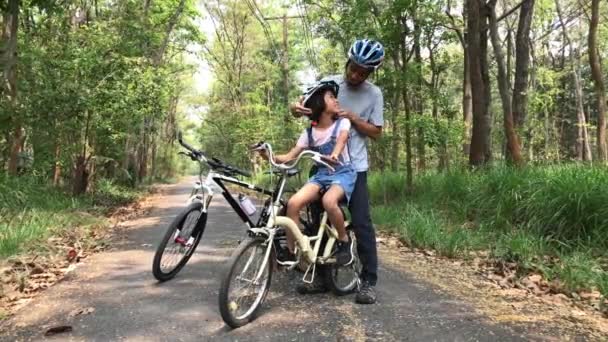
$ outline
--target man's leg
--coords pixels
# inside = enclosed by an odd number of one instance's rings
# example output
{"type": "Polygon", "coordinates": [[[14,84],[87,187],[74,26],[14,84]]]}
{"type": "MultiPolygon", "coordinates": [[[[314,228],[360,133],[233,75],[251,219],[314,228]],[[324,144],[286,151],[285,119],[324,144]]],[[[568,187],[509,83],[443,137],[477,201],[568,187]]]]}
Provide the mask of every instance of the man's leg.
{"type": "Polygon", "coordinates": [[[358,172],[355,187],[350,199],[349,208],[351,213],[352,221],[357,240],[357,246],[359,255],[362,265],[361,279],[363,283],[362,291],[357,298],[357,302],[364,303],[371,303],[375,302],[375,292],[369,293],[369,287],[375,286],[377,282],[377,272],[378,264],[376,240],[375,230],[371,221],[368,190],[367,183],[367,172],[358,172]]]}

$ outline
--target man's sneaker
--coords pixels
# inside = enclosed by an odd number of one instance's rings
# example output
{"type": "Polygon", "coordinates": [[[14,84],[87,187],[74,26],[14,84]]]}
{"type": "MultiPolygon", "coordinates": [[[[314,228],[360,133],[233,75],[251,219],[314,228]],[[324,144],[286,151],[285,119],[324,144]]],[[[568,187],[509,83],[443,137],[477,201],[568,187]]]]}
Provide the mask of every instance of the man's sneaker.
{"type": "Polygon", "coordinates": [[[352,263],[354,258],[353,251],[353,245],[352,241],[349,235],[348,241],[337,240],[337,248],[335,253],[336,261],[337,265],[348,265],[352,263]]]}
{"type": "Polygon", "coordinates": [[[376,301],[376,294],[375,287],[368,282],[367,281],[363,281],[360,288],[359,293],[357,294],[355,299],[356,303],[361,304],[374,304],[376,301]]]}
{"type": "Polygon", "coordinates": [[[319,280],[317,280],[312,283],[304,283],[300,284],[296,287],[296,291],[300,294],[302,295],[311,294],[317,294],[329,292],[329,289],[325,286],[323,282],[319,280]]]}

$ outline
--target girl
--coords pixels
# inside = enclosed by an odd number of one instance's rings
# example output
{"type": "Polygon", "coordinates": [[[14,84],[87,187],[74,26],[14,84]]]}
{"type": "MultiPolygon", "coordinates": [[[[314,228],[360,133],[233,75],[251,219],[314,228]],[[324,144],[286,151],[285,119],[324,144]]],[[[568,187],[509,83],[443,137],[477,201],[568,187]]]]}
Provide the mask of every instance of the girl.
{"type": "MultiPolygon", "coordinates": [[[[323,166],[319,166],[317,171],[300,190],[289,199],[287,210],[287,214],[295,223],[299,222],[299,213],[306,205],[319,199],[323,190],[322,203],[331,223],[338,233],[337,250],[335,256],[338,264],[347,265],[353,261],[353,249],[352,242],[346,232],[344,218],[339,207],[339,202],[344,199],[349,200],[353,190],[356,178],[356,173],[351,165],[347,144],[351,122],[347,119],[336,117],[340,109],[337,99],[339,88],[338,84],[333,81],[324,81],[311,88],[305,93],[302,102],[304,107],[311,109],[311,126],[301,134],[295,147],[286,154],[275,156],[275,162],[283,163],[296,158],[304,149],[311,149],[329,157],[336,163],[334,172],[323,166]]],[[[287,233],[289,251],[293,254],[294,250],[294,240],[289,231],[287,233]]]]}

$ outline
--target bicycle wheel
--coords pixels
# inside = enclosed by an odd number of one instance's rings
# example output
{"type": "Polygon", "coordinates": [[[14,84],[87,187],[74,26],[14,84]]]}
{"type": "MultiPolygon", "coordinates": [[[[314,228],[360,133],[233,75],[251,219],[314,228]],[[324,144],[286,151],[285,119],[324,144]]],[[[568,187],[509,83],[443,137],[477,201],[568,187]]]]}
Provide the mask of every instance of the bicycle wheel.
{"type": "Polygon", "coordinates": [[[175,218],[168,228],[156,251],[153,261],[153,274],[156,279],[160,281],[166,281],[172,279],[183,268],[190,258],[201,240],[206,225],[207,217],[207,213],[202,212],[202,203],[198,202],[193,202],[175,218]]]}
{"type": "Polygon", "coordinates": [[[320,270],[323,274],[323,279],[327,287],[336,295],[340,296],[349,294],[353,292],[358,288],[359,282],[359,276],[362,267],[358,255],[356,246],[358,246],[353,231],[348,231],[349,236],[350,235],[353,242],[353,250],[354,258],[352,263],[346,266],[338,265],[328,265],[320,270]]]}
{"type": "Polygon", "coordinates": [[[221,315],[225,323],[232,328],[238,328],[252,321],[256,316],[269,290],[273,270],[274,252],[271,244],[270,247],[264,238],[249,238],[241,243],[235,251],[228,264],[229,268],[222,279],[219,296],[219,306],[221,315]],[[266,258],[267,248],[271,248],[269,257],[266,258]]]}

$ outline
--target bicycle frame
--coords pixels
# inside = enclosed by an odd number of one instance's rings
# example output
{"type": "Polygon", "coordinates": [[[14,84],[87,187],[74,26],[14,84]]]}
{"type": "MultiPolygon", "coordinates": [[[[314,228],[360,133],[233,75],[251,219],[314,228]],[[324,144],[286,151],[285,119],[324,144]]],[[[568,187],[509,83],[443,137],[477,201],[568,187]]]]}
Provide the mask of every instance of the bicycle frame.
{"type": "MultiPolygon", "coordinates": [[[[202,168],[199,176],[199,180],[195,186],[195,190],[197,185],[202,192],[194,191],[188,200],[188,204],[194,201],[199,201],[203,204],[202,209],[202,213],[207,213],[208,208],[213,196],[219,192],[224,197],[231,207],[249,228],[260,226],[251,220],[250,216],[246,214],[224,183],[230,183],[272,197],[272,202],[280,203],[280,199],[283,191],[278,189],[271,191],[249,183],[212,171],[208,173],[204,180],[202,178],[202,168]]],[[[285,178],[284,176],[280,183],[284,184],[285,178]]]]}
{"type": "MultiPolygon", "coordinates": [[[[335,243],[338,238],[338,233],[336,229],[328,225],[328,216],[326,212],[323,213],[317,234],[309,237],[303,234],[295,222],[287,216],[282,216],[278,215],[281,208],[280,197],[272,204],[272,212],[268,221],[265,227],[255,228],[250,228],[249,231],[255,235],[262,235],[266,237],[267,245],[267,249],[265,253],[265,260],[255,281],[257,282],[262,274],[269,260],[270,253],[273,246],[272,241],[273,241],[278,229],[282,228],[290,231],[293,235],[298,248],[297,259],[293,264],[299,263],[299,256],[303,255],[305,260],[309,265],[303,280],[310,283],[314,282],[314,277],[317,263],[321,265],[335,263],[335,259],[332,258],[332,250],[335,243]],[[319,257],[323,236],[327,235],[327,240],[321,256],[319,257]],[[306,279],[311,269],[312,271],[310,278],[306,279]]],[[[278,186],[280,196],[282,194],[286,181],[284,177],[278,186]]],[[[345,222],[345,226],[348,226],[348,222],[345,222]]]]}

